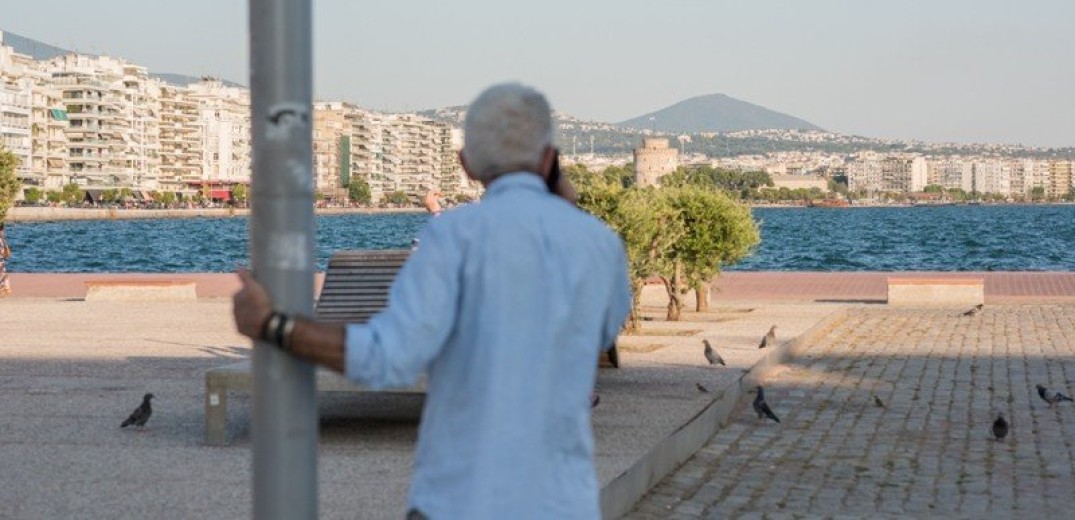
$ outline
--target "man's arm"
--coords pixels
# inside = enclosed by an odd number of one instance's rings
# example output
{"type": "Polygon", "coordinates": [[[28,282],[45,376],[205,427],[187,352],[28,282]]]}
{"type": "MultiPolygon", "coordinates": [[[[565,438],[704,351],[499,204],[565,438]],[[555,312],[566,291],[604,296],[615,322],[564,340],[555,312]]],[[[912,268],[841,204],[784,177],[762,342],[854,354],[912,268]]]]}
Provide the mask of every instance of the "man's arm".
{"type": "MultiPolygon", "coordinates": [[[[287,317],[294,320],[287,342],[289,353],[315,364],[327,367],[340,373],[344,373],[344,326],[340,324],[322,323],[298,317],[287,317]]],[[[240,333],[252,339],[270,341],[273,331],[265,331],[273,311],[268,293],[260,283],[255,280],[248,270],[240,269],[238,273],[242,287],[233,297],[233,313],[236,325],[240,333]]]]}
{"type": "Polygon", "coordinates": [[[341,325],[318,322],[305,318],[274,316],[271,299],[263,286],[246,270],[238,270],[242,286],[233,298],[233,312],[238,331],[249,338],[266,340],[281,346],[298,357],[343,373],[349,378],[376,389],[410,385],[442,347],[453,326],[458,303],[462,252],[459,245],[442,233],[427,227],[422,235],[422,246],[411,255],[393,282],[388,307],[364,325],[341,325]]]}

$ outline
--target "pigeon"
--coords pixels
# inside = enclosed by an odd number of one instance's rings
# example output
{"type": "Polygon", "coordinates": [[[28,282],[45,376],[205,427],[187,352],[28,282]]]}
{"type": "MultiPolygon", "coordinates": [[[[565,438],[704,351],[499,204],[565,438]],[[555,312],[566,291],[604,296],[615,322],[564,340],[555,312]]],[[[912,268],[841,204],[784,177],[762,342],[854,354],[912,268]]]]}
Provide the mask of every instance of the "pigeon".
{"type": "Polygon", "coordinates": [[[984,304],[978,304],[972,308],[962,313],[962,316],[973,316],[980,312],[984,308],[984,304]]]}
{"type": "Polygon", "coordinates": [[[777,327],[776,325],[773,325],[768,332],[763,338],[758,347],[759,349],[768,347],[775,344],[776,338],[775,332],[777,327]]]}
{"type": "Polygon", "coordinates": [[[696,388],[699,392],[704,393],[708,393],[709,391],[707,388],[699,383],[696,383],[696,388]]]}
{"type": "Polygon", "coordinates": [[[875,404],[877,407],[884,408],[885,406],[884,402],[881,400],[877,394],[874,394],[873,396],[875,404]]]}
{"type": "Polygon", "coordinates": [[[143,398],[141,405],[136,408],[125,421],[122,421],[121,428],[125,428],[128,426],[134,426],[140,428],[144,427],[146,423],[152,415],[152,408],[150,402],[155,396],[151,393],[146,393],[143,398]]]}
{"type": "Polygon", "coordinates": [[[1053,404],[1064,401],[1074,401],[1071,397],[1065,395],[1059,392],[1054,392],[1046,388],[1040,384],[1036,385],[1038,395],[1045,401],[1050,404],[1053,404]]]}
{"type": "Polygon", "coordinates": [[[766,417],[778,423],[780,422],[779,418],[776,416],[766,402],[764,396],[764,392],[762,386],[756,387],[757,395],[753,402],[753,407],[759,418],[764,420],[766,417]]]}
{"type": "Polygon", "coordinates": [[[1009,425],[1002,412],[997,412],[997,416],[992,425],[992,432],[996,440],[999,441],[1003,440],[1007,435],[1009,431],[1009,425]]]}
{"type": "Polygon", "coordinates": [[[704,350],[704,355],[706,359],[710,365],[718,365],[726,366],[724,359],[713,349],[709,341],[703,338],[704,350]]]}

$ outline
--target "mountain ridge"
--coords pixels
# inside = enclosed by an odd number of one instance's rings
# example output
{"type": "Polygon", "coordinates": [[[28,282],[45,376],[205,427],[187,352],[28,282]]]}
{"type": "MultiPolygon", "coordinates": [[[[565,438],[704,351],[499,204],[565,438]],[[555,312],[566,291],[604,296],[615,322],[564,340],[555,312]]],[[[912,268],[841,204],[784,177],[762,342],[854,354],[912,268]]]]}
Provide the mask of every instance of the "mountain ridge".
{"type": "Polygon", "coordinates": [[[797,117],[772,110],[762,106],[737,99],[721,93],[691,97],[661,109],[613,124],[621,127],[639,129],[655,129],[659,131],[683,133],[720,132],[732,132],[748,130],[765,130],[776,129],[824,131],[821,127],[797,117]]]}

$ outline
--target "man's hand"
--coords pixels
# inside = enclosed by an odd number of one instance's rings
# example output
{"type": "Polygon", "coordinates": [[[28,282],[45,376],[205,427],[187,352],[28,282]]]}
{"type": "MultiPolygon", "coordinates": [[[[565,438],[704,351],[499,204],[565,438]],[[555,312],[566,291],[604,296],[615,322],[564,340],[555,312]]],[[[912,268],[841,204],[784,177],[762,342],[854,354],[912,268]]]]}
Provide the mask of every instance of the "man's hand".
{"type": "Polygon", "coordinates": [[[430,190],[424,198],[424,206],[428,212],[434,215],[438,214],[443,210],[438,199],[441,195],[437,190],[430,190]]]}
{"type": "Polygon", "coordinates": [[[261,339],[264,326],[272,312],[272,302],[265,288],[255,280],[252,274],[245,268],[241,268],[236,271],[243,287],[233,296],[233,315],[238,331],[245,336],[255,339],[261,339]]]}

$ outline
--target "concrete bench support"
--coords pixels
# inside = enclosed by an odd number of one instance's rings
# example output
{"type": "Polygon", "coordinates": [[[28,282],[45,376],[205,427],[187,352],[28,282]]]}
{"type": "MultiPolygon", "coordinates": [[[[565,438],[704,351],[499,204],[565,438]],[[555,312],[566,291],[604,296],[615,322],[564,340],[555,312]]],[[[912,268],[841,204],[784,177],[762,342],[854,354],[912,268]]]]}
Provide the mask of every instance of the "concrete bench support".
{"type": "Polygon", "coordinates": [[[950,277],[932,277],[928,278],[914,277],[887,277],[888,304],[895,306],[939,306],[937,307],[975,305],[984,303],[984,278],[950,277]]]}
{"type": "Polygon", "coordinates": [[[196,281],[189,279],[170,279],[166,280],[152,279],[106,279],[102,280],[87,280],[85,284],[87,289],[85,301],[193,301],[197,299],[196,292],[196,281]]]}
{"type": "MultiPolygon", "coordinates": [[[[205,377],[205,441],[207,445],[221,446],[228,444],[227,415],[228,393],[233,392],[250,393],[253,385],[253,378],[251,361],[246,360],[208,370],[205,377]]],[[[371,390],[352,383],[343,376],[327,369],[317,369],[315,376],[317,392],[367,392],[371,390]]],[[[416,386],[391,390],[392,392],[407,393],[424,393],[426,385],[423,377],[416,386]]]]}

